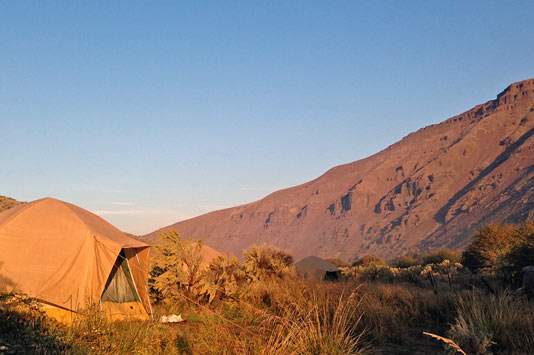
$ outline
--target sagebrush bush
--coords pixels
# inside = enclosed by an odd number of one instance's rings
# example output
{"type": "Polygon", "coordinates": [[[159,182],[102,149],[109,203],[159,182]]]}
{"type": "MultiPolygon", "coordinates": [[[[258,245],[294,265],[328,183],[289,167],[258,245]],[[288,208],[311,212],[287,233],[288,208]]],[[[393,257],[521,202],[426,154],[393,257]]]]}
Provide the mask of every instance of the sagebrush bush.
{"type": "Polygon", "coordinates": [[[252,281],[257,281],[270,278],[281,278],[294,275],[293,258],[290,254],[278,248],[265,245],[260,246],[254,245],[251,247],[243,251],[245,261],[244,261],[243,265],[248,278],[252,281]]]}

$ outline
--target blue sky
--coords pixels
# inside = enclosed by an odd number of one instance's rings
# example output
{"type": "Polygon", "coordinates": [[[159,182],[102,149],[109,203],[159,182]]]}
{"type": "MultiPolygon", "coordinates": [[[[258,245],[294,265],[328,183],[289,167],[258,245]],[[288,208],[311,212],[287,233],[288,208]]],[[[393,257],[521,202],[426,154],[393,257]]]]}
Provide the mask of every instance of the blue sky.
{"type": "Polygon", "coordinates": [[[534,2],[460,1],[325,1],[159,2],[137,1],[48,2],[4,1],[0,3],[0,194],[27,201],[49,196],[69,201],[95,212],[125,231],[142,234],[171,223],[217,209],[254,201],[271,192],[316,178],[333,166],[361,159],[382,149],[423,126],[436,123],[493,98],[510,83],[534,77],[534,2]]]}

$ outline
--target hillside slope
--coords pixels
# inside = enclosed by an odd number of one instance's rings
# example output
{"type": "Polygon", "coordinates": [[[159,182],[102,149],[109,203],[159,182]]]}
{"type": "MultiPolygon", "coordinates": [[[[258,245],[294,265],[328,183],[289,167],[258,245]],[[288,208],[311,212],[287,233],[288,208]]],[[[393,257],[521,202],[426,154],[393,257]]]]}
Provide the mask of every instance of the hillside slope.
{"type": "MultiPolygon", "coordinates": [[[[309,255],[350,258],[372,253],[384,256],[394,256],[413,250],[424,251],[446,246],[456,248],[465,246],[477,226],[493,221],[522,221],[534,214],[534,78],[510,85],[493,100],[477,106],[470,110],[440,123],[423,128],[376,154],[365,159],[333,168],[317,179],[301,185],[275,192],[256,202],[210,213],[174,224],[162,229],[175,228],[185,236],[204,239],[207,244],[220,251],[230,251],[240,255],[243,248],[255,243],[269,243],[291,251],[298,258],[309,255]]],[[[157,240],[157,231],[143,237],[150,242],[157,240]]]]}

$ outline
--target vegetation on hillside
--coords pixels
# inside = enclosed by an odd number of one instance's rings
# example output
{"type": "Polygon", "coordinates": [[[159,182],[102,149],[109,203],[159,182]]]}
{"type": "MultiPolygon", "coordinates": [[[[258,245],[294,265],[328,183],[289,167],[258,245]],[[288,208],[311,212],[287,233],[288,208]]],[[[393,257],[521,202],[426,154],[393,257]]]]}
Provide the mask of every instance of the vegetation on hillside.
{"type": "Polygon", "coordinates": [[[12,198],[0,195],[0,212],[2,212],[16,206],[17,205],[22,203],[12,198]]]}
{"type": "Polygon", "coordinates": [[[85,318],[77,320],[72,327],[65,327],[46,318],[22,298],[5,297],[1,299],[0,351],[15,353],[20,350],[59,353],[266,354],[346,354],[378,352],[398,354],[456,353],[455,346],[470,354],[517,354],[534,353],[534,311],[517,281],[522,267],[534,260],[534,224],[485,226],[477,231],[471,244],[463,253],[445,249],[422,255],[407,255],[390,261],[374,256],[362,257],[351,265],[341,260],[336,261],[343,273],[339,283],[304,279],[292,267],[292,256],[281,250],[266,246],[254,246],[244,252],[245,258],[242,263],[233,255],[227,254],[214,258],[209,265],[202,265],[200,251],[202,243],[192,243],[173,231],[161,236],[163,241],[154,259],[151,280],[156,321],[164,314],[181,313],[187,321],[177,324],[167,324],[156,322],[135,322],[109,323],[97,310],[90,310],[85,318]],[[433,334],[436,339],[426,336],[423,332],[433,334]],[[16,333],[25,335],[17,341],[16,333]]]}

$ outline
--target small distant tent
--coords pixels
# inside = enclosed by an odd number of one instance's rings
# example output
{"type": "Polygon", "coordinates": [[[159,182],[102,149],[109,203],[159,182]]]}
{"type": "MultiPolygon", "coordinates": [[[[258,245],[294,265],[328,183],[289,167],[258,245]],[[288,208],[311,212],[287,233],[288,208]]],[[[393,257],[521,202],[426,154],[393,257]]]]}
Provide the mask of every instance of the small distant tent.
{"type": "Polygon", "coordinates": [[[337,280],[340,276],[340,272],[339,268],[335,265],[325,260],[315,256],[309,256],[295,263],[295,267],[298,272],[306,278],[310,278],[322,280],[337,280]]]}
{"type": "Polygon", "coordinates": [[[151,308],[148,292],[148,276],[150,252],[150,246],[144,243],[128,237],[122,232],[101,218],[90,212],[74,205],[51,198],[45,198],[35,201],[19,205],[0,214],[0,282],[4,283],[4,289],[24,293],[42,302],[44,311],[51,316],[61,321],[68,323],[82,310],[92,305],[100,307],[111,320],[128,319],[147,320],[151,314],[151,308]]]}

